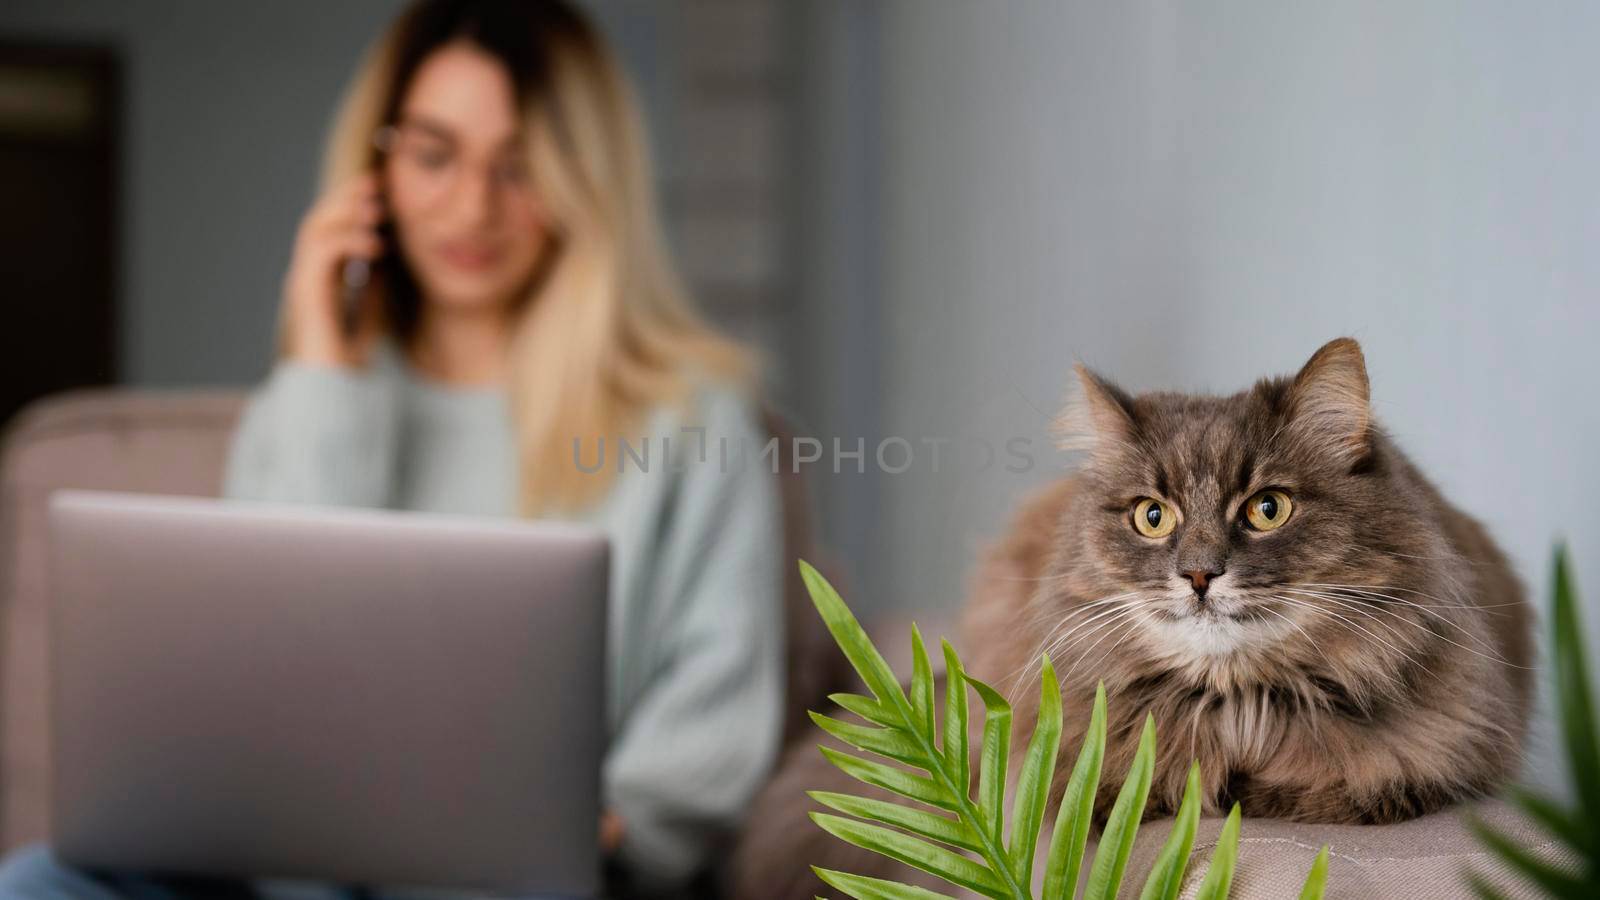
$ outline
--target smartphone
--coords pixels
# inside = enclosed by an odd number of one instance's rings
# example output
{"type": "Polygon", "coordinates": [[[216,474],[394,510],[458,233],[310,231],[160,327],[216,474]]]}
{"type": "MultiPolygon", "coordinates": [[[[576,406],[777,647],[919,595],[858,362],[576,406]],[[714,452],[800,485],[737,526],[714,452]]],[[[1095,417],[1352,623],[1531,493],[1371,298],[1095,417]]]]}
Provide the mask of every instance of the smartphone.
{"type": "MultiPolygon", "coordinates": [[[[373,276],[373,260],[353,257],[343,261],[341,272],[340,325],[346,337],[353,338],[359,329],[363,300],[373,276]]],[[[391,244],[391,224],[385,219],[375,229],[386,250],[391,244]]],[[[381,202],[384,196],[380,190],[379,197],[381,202]]]]}
{"type": "Polygon", "coordinates": [[[370,281],[371,271],[370,260],[353,256],[344,261],[341,274],[342,289],[340,307],[340,326],[346,338],[353,338],[358,331],[363,297],[370,281]]]}

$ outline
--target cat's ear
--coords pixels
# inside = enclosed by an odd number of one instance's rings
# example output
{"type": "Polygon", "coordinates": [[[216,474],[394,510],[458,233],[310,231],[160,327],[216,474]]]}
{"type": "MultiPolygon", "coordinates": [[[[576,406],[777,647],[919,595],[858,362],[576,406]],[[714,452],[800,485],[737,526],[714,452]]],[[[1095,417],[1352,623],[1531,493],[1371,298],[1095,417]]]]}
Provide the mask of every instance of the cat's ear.
{"type": "Polygon", "coordinates": [[[1054,430],[1060,448],[1066,450],[1101,450],[1130,443],[1135,427],[1131,411],[1132,401],[1128,394],[1079,363],[1075,367],[1079,385],[1055,423],[1054,430]]]}
{"type": "Polygon", "coordinates": [[[1351,338],[1338,338],[1321,347],[1297,374],[1289,389],[1288,417],[1291,430],[1303,440],[1345,462],[1353,464],[1364,458],[1371,450],[1371,419],[1369,383],[1363,355],[1358,343],[1351,338]]]}

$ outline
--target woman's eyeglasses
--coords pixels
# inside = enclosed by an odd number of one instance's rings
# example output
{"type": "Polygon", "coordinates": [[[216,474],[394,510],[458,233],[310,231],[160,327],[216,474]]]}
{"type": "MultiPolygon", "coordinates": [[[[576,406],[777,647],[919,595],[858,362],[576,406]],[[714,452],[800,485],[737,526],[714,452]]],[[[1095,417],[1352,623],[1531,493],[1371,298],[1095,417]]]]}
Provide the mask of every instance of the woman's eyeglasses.
{"type": "Polygon", "coordinates": [[[380,128],[373,134],[373,144],[390,164],[392,177],[403,182],[393,188],[405,190],[422,205],[432,205],[443,201],[461,185],[463,172],[481,170],[494,195],[511,200],[525,199],[532,184],[525,150],[520,147],[511,147],[485,160],[470,159],[451,136],[425,125],[402,122],[380,128]]]}

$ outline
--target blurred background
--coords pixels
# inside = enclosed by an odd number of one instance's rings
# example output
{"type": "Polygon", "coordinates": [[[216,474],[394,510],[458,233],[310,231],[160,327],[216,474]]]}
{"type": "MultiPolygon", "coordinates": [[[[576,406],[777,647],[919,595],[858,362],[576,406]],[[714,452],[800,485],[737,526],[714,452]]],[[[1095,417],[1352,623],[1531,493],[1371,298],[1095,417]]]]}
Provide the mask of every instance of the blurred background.
{"type": "MultiPolygon", "coordinates": [[[[829,451],[811,471],[821,530],[859,610],[944,618],[961,603],[971,562],[1023,494],[1063,471],[1048,430],[1080,359],[1128,387],[1234,392],[1261,375],[1292,372],[1325,340],[1347,333],[1363,342],[1380,420],[1452,500],[1486,522],[1543,604],[1553,541],[1571,543],[1592,646],[1600,650],[1600,384],[1594,369],[1600,314],[1600,6],[1584,2],[943,3],[920,0],[589,0],[637,82],[649,118],[672,242],[702,304],[716,320],[769,351],[773,397],[829,451]],[[902,473],[877,465],[873,452],[889,437],[907,441],[916,458],[902,473]],[[953,463],[950,452],[982,439],[1002,452],[987,470],[953,463]],[[832,472],[832,440],[867,455],[832,472]],[[1009,472],[1003,446],[1014,437],[1031,462],[1009,472]]],[[[296,224],[313,197],[324,128],[362,49],[400,5],[397,1],[7,0],[0,14],[0,418],[35,397],[82,384],[246,385],[266,374],[281,280],[296,224]]],[[[1536,782],[1559,783],[1559,768],[1545,741],[1528,764],[1536,782]]]]}

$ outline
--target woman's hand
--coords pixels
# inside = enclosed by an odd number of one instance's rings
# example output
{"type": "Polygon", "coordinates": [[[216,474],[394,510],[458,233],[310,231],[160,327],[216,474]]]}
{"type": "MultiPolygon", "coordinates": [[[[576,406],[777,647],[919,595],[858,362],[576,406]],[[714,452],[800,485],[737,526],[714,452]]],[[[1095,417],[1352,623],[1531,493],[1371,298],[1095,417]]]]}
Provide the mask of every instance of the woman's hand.
{"type": "Polygon", "coordinates": [[[599,844],[602,851],[605,855],[612,855],[617,851],[621,843],[625,829],[623,820],[615,813],[608,810],[602,812],[600,819],[599,836],[599,844]]]}
{"type": "Polygon", "coordinates": [[[376,229],[384,216],[378,178],[373,172],[356,177],[323,195],[305,215],[297,233],[291,263],[285,278],[283,308],[286,352],[290,359],[333,367],[359,365],[380,328],[381,313],[370,289],[364,292],[354,335],[345,334],[343,303],[343,265],[349,259],[375,260],[385,249],[376,229]]]}

